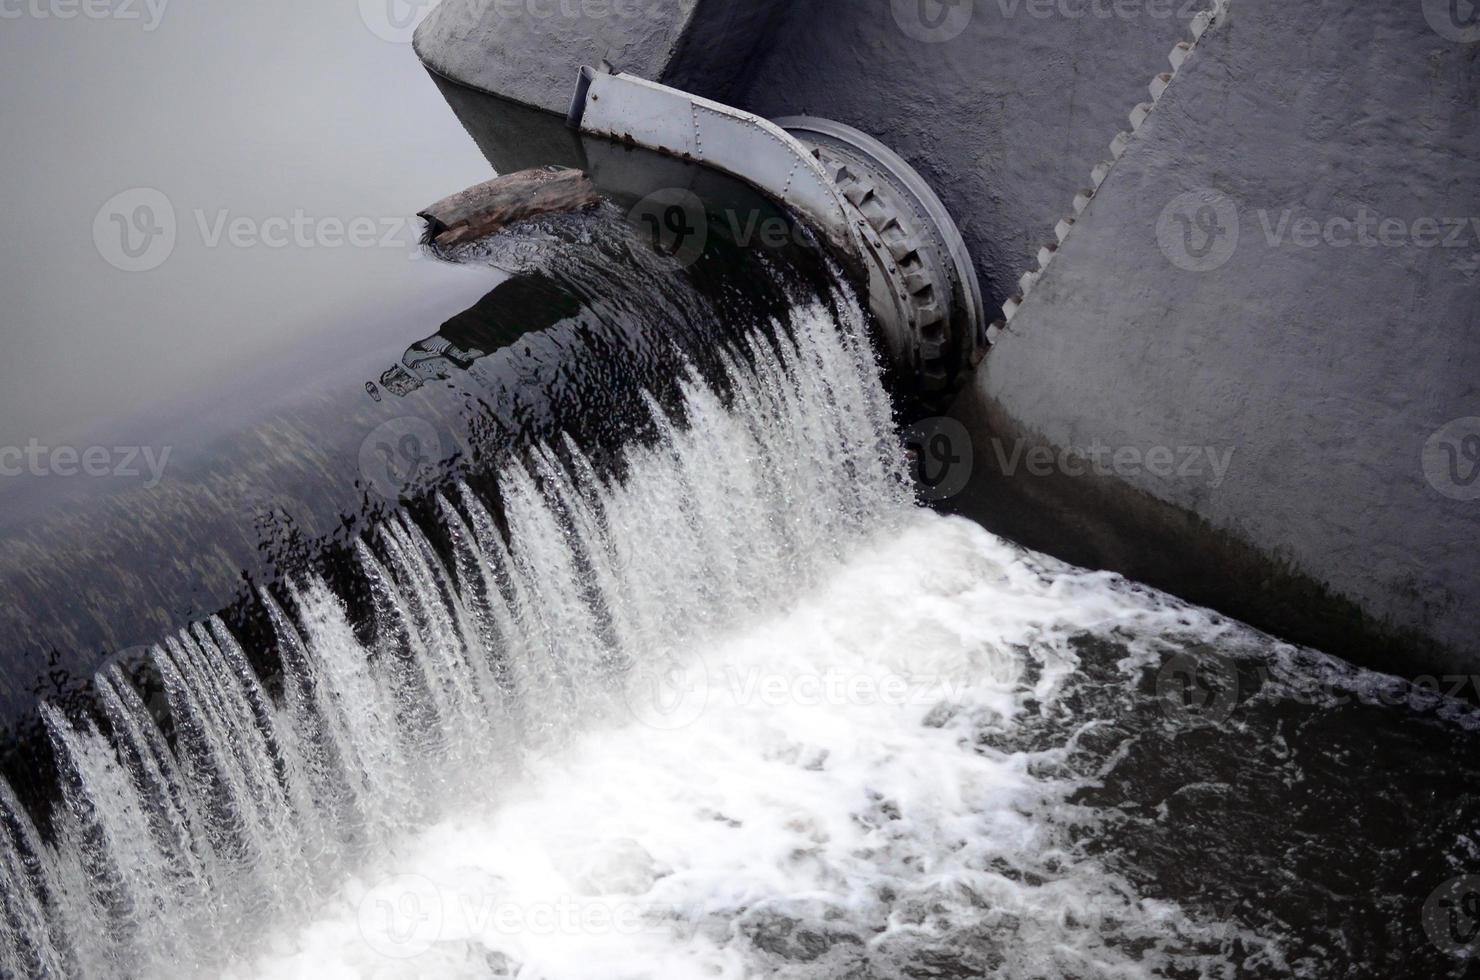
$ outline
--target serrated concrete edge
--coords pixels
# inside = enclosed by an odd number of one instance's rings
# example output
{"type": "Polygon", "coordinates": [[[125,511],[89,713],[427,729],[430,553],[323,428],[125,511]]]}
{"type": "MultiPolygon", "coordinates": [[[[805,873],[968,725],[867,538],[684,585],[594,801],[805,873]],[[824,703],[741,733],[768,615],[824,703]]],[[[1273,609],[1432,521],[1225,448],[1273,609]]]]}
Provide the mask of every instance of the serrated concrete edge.
{"type": "Polygon", "coordinates": [[[1198,43],[1208,30],[1226,19],[1231,0],[1213,0],[1212,6],[1193,17],[1190,27],[1192,37],[1175,45],[1167,57],[1172,70],[1159,73],[1152,78],[1148,86],[1150,101],[1138,103],[1128,114],[1131,129],[1117,133],[1109,145],[1111,156],[1094,167],[1090,174],[1091,185],[1079,191],[1074,198],[1071,212],[1059,221],[1054,230],[1055,240],[1040,247],[1036,255],[1037,267],[1024,272],[1019,280],[1019,291],[1003,305],[1000,318],[990,324],[987,334],[988,345],[994,344],[1021,310],[1033,288],[1047,273],[1064,243],[1072,233],[1076,223],[1090,207],[1097,192],[1154,111],[1157,104],[1180,72],[1182,66],[1195,50],[1198,43]]]}

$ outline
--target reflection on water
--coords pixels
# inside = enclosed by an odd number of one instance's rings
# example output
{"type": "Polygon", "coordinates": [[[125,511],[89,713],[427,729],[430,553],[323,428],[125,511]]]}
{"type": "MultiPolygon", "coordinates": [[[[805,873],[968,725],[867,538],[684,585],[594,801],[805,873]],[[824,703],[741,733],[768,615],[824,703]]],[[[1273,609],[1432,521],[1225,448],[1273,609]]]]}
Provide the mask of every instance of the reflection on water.
{"type": "MultiPolygon", "coordinates": [[[[738,183],[649,153],[575,138],[560,119],[466,92],[457,103],[480,148],[496,145],[489,128],[503,126],[525,156],[490,161],[506,167],[576,162],[590,170],[606,203],[598,213],[534,221],[502,237],[497,247],[465,248],[449,262],[424,259],[413,266],[434,274],[409,295],[360,316],[361,330],[330,329],[297,337],[261,360],[238,360],[239,380],[204,402],[183,397],[117,426],[111,440],[168,451],[168,464],[156,486],[137,481],[24,479],[0,485],[8,505],[0,517],[0,653],[10,667],[0,684],[0,724],[20,727],[25,753],[9,740],[5,766],[25,793],[34,762],[37,699],[80,704],[97,664],[187,623],[225,610],[230,625],[254,629],[249,600],[256,588],[343,552],[371,520],[454,476],[474,478],[505,452],[566,431],[599,460],[644,416],[643,389],[666,398],[686,364],[706,364],[717,331],[780,317],[787,307],[772,266],[811,262],[790,238],[782,248],[748,249],[723,234],[709,235],[697,260],[679,267],[627,213],[654,188],[687,187],[715,209],[778,212],[738,183]]],[[[427,190],[419,205],[454,188],[427,190]]]]}
{"type": "MultiPolygon", "coordinates": [[[[473,306],[447,321],[437,333],[408,347],[399,364],[380,374],[379,386],[400,398],[432,381],[446,381],[458,372],[472,372],[478,360],[513,344],[526,333],[549,329],[563,321],[579,318],[584,310],[579,300],[544,273],[534,272],[507,280],[473,306]]],[[[493,380],[474,372],[485,385],[493,385],[493,380]]],[[[374,397],[378,390],[371,384],[366,387],[374,397]]]]}

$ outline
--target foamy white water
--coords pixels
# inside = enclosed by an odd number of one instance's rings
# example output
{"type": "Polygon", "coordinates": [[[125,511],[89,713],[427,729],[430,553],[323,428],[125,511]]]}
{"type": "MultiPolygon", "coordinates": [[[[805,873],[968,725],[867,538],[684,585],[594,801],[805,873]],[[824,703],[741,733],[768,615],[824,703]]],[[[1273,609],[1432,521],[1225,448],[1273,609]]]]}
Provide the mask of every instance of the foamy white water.
{"type": "MultiPolygon", "coordinates": [[[[1369,676],[1110,575],[1083,571],[1021,550],[966,522],[917,510],[858,307],[837,297],[832,306],[801,302],[776,339],[742,338],[717,389],[693,376],[672,416],[652,402],[656,438],[627,447],[618,478],[602,478],[573,445],[550,446],[502,468],[497,502],[462,487],[438,499],[435,528],[398,515],[356,547],[375,622],[358,632],[341,597],[314,578],[260,600],[276,631],[281,694],[269,694],[227,626],[213,619],[165,640],[150,656],[168,703],[168,726],[116,666],[98,675],[98,714],[85,719],[43,709],[58,763],[56,808],[46,840],[0,782],[0,973],[25,976],[518,976],[523,978],[940,976],[1079,977],[1289,975],[1279,943],[1138,889],[1082,843],[1115,832],[1080,796],[1114,765],[1121,716],[1151,729],[1178,721],[1148,710],[1137,680],[1169,654],[1216,646],[1220,657],[1259,657],[1267,668],[1257,699],[1274,699],[1303,676],[1369,699],[1369,676]],[[1086,642],[1112,651],[1088,664],[1086,642]]],[[[1449,701],[1426,709],[1468,723],[1449,701]]]]}
{"type": "Polygon", "coordinates": [[[355,869],[378,862],[443,813],[492,805],[582,734],[631,717],[622,692],[685,663],[694,643],[783,609],[795,593],[819,582],[862,535],[907,514],[907,482],[858,308],[844,304],[843,327],[824,305],[801,305],[775,339],[744,337],[729,355],[724,397],[695,376],[686,381],[679,421],[651,402],[659,438],[629,447],[619,482],[602,481],[573,446],[555,447],[504,467],[497,507],[465,488],[439,502],[445,560],[423,528],[399,515],[357,547],[375,607],[374,641],[364,645],[339,597],[315,578],[293,584],[286,604],[264,592],[260,599],[277,632],[283,697],[270,699],[235,639],[220,620],[195,625],[153,649],[150,660],[168,699],[169,737],[122,673],[113,668],[98,678],[101,717],[77,718],[45,705],[42,713],[58,761],[59,804],[47,845],[7,791],[3,799],[5,967],[18,973],[111,976],[209,973],[322,906],[355,869]]]}
{"type": "Polygon", "coordinates": [[[656,686],[628,690],[638,717],[588,732],[496,799],[461,810],[402,840],[385,859],[357,874],[310,923],[273,937],[273,950],[233,969],[232,976],[325,978],[359,976],[694,977],[903,975],[907,965],[935,961],[946,976],[1142,976],[1173,961],[1216,967],[1216,952],[1236,931],[1140,897],[1127,884],[1074,853],[1057,813],[1077,781],[1034,773],[1065,753],[1062,743],[1040,751],[994,752],[978,739],[1046,703],[1078,664],[1063,641],[1083,629],[1161,628],[1177,615],[1113,580],[1041,562],[967,522],[921,512],[888,533],[875,535],[790,611],[689,651],[683,669],[656,686]],[[1122,951],[1132,938],[1152,950],[1142,957],[1122,951]]]}

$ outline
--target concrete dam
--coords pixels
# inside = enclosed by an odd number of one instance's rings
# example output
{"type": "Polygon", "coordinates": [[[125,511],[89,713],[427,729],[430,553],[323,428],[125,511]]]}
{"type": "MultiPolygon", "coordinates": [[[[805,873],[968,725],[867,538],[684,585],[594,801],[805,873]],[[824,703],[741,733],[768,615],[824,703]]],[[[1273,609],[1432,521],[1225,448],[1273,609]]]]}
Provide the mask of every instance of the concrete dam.
{"type": "Polygon", "coordinates": [[[0,976],[63,980],[363,977],[428,980],[1329,980],[1472,980],[1480,963],[1480,366],[1480,0],[377,0],[282,7],[220,0],[147,3],[0,2],[7,240],[0,435],[0,976]]]}
{"type": "Polygon", "coordinates": [[[1463,0],[1387,3],[894,0],[890,3],[670,0],[647,5],[552,3],[545,17],[478,0],[446,0],[418,29],[415,50],[438,77],[556,114],[567,112],[578,66],[597,64],[773,120],[803,115],[845,123],[898,153],[944,203],[968,248],[987,315],[964,370],[950,376],[954,399],[925,399],[909,420],[940,486],[936,504],[1075,563],[1116,570],[1293,639],[1407,675],[1480,669],[1480,303],[1479,187],[1473,177],[1480,150],[1480,32],[1463,0]]]}

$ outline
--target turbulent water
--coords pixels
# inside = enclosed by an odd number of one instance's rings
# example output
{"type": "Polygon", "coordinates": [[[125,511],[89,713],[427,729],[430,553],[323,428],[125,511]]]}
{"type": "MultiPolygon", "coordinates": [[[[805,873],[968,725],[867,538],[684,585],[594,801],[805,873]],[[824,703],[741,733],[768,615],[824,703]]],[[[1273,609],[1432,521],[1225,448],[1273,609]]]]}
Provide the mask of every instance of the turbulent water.
{"type": "Polygon", "coordinates": [[[1457,703],[1404,690],[1396,702],[1379,680],[1108,575],[1069,568],[914,505],[903,455],[858,308],[841,292],[797,300],[789,324],[733,342],[719,379],[687,378],[677,411],[650,401],[654,437],[634,440],[605,476],[566,441],[503,464],[495,500],[461,485],[436,498],[436,528],[399,516],[358,543],[359,574],[372,599],[373,624],[355,623],[345,600],[312,576],[259,600],[274,624],[280,677],[267,687],[222,621],[203,622],[153,648],[147,671],[163,687],[162,703],[116,665],[96,678],[97,709],[87,717],[43,709],[57,764],[57,801],[43,836],[7,788],[0,797],[1,965],[6,975],[185,976],[856,977],[1427,976],[1465,969],[1464,952],[1425,943],[1424,897],[1480,859],[1475,822],[1472,717],[1457,703]],[[1213,674],[1200,702],[1167,697],[1167,667],[1213,674]],[[1450,781],[1437,797],[1406,785],[1428,767],[1450,781]]]}

